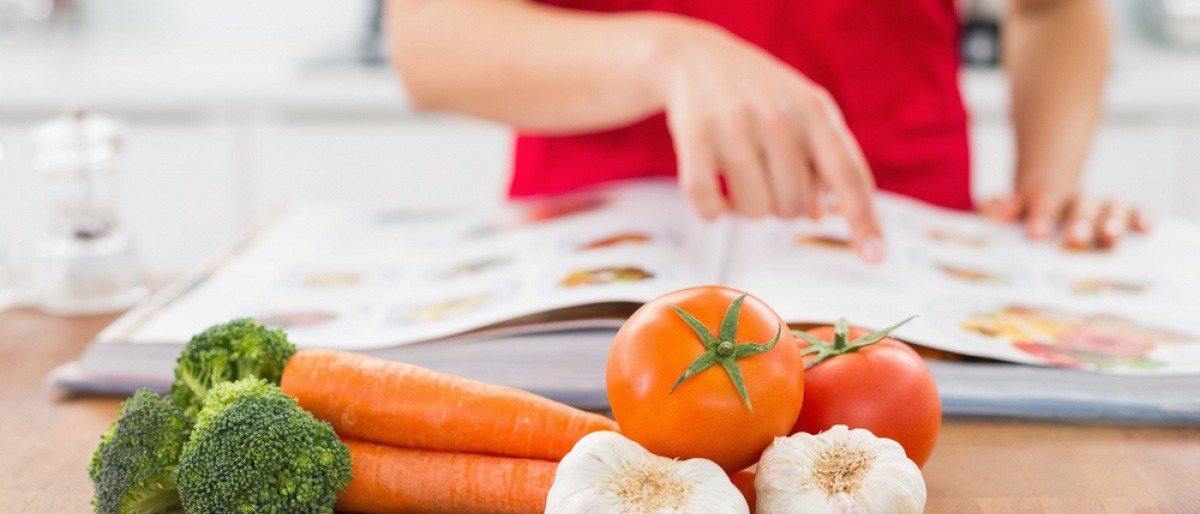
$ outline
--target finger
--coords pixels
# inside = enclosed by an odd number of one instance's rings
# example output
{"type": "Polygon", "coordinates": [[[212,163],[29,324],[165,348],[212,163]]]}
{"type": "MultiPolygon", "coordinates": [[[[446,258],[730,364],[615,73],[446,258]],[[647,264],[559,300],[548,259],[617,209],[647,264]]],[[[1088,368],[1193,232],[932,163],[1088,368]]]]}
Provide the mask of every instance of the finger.
{"type": "Polygon", "coordinates": [[[827,210],[832,194],[822,181],[817,170],[817,166],[810,151],[807,150],[809,144],[802,140],[797,151],[803,156],[802,169],[806,175],[807,189],[803,192],[805,209],[802,215],[811,220],[815,221],[820,220],[827,210]]]}
{"type": "Polygon", "coordinates": [[[728,211],[728,206],[721,191],[717,169],[717,161],[710,144],[708,134],[703,124],[692,123],[672,117],[671,122],[671,133],[678,161],[678,180],[682,191],[700,215],[706,219],[713,219],[728,211]]]}
{"type": "MultiPolygon", "coordinates": [[[[815,169],[816,166],[810,157],[806,157],[803,168],[808,177],[808,182],[809,186],[805,193],[805,200],[804,202],[807,207],[804,215],[813,221],[818,220],[823,216],[823,211],[821,197],[821,187],[815,169]]],[[[807,155],[806,151],[801,153],[807,155]]]]}
{"type": "Polygon", "coordinates": [[[766,172],[759,147],[754,138],[751,126],[744,118],[736,117],[726,121],[721,132],[722,144],[718,146],[718,158],[728,185],[732,206],[734,211],[748,218],[759,218],[774,211],[774,204],[768,185],[766,172]]]}
{"type": "Polygon", "coordinates": [[[1092,246],[1096,243],[1097,225],[1100,213],[1100,205],[1093,200],[1083,197],[1079,197],[1072,204],[1067,217],[1065,228],[1064,241],[1068,246],[1076,248],[1084,248],[1092,246]]]}
{"type": "Polygon", "coordinates": [[[1107,201],[1101,206],[1096,229],[1096,239],[1103,248],[1112,248],[1132,224],[1132,215],[1128,206],[1123,201],[1107,201]]]}
{"type": "Polygon", "coordinates": [[[1142,233],[1146,233],[1151,230],[1153,223],[1152,216],[1147,212],[1139,208],[1134,208],[1131,217],[1131,227],[1137,232],[1142,233]]]}
{"type": "Polygon", "coordinates": [[[1029,238],[1036,240],[1043,240],[1049,237],[1062,219],[1067,206],[1067,200],[1064,195],[1049,193],[1042,193],[1028,197],[1025,203],[1026,232],[1029,238]]]}
{"type": "Polygon", "coordinates": [[[763,142],[766,171],[770,181],[770,191],[773,197],[776,214],[782,218],[793,218],[811,212],[813,204],[816,200],[812,190],[812,173],[799,141],[799,137],[790,124],[774,111],[768,111],[772,113],[763,116],[759,124],[760,138],[763,142]]]}
{"type": "Polygon", "coordinates": [[[874,180],[858,145],[849,131],[832,101],[827,99],[818,101],[819,112],[811,117],[809,150],[820,177],[830,188],[838,198],[840,208],[850,225],[852,242],[856,251],[862,259],[871,263],[880,262],[884,257],[882,233],[873,204],[874,180]]]}
{"type": "Polygon", "coordinates": [[[998,221],[1008,223],[1014,222],[1019,219],[1021,212],[1021,203],[1017,197],[1013,196],[1007,196],[1003,197],[994,197],[986,201],[980,208],[980,212],[986,217],[998,221]]]}

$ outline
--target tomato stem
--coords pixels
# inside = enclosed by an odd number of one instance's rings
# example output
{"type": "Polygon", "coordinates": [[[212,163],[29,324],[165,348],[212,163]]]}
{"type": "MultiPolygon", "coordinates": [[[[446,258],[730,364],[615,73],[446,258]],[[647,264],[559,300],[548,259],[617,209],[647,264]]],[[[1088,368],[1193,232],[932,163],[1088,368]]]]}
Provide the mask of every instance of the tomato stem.
{"type": "Polygon", "coordinates": [[[889,336],[892,332],[917,317],[912,316],[896,324],[881,330],[875,331],[858,338],[851,342],[847,342],[849,338],[849,330],[848,323],[844,318],[840,318],[835,326],[835,330],[830,343],[803,331],[793,330],[793,334],[808,343],[809,347],[802,350],[801,355],[805,356],[814,354],[818,355],[812,361],[805,365],[805,369],[810,369],[826,359],[853,352],[861,348],[872,345],[889,336]]]}
{"type": "Polygon", "coordinates": [[[683,374],[672,387],[669,394],[687,379],[716,364],[720,364],[730,378],[742,399],[752,413],[754,410],[745,387],[745,382],[737,360],[748,356],[761,354],[771,350],[779,341],[782,331],[782,324],[777,330],[775,337],[767,343],[763,344],[746,343],[736,344],[735,340],[741,308],[747,294],[743,293],[726,310],[718,333],[715,337],[706,326],[691,314],[677,307],[671,307],[698,336],[706,351],[692,361],[683,374]]]}
{"type": "Polygon", "coordinates": [[[835,331],[833,335],[833,347],[835,350],[844,351],[847,346],[847,340],[849,335],[848,324],[845,318],[839,318],[835,327],[835,331]]]}
{"type": "Polygon", "coordinates": [[[718,355],[721,357],[728,357],[732,355],[734,350],[732,341],[722,341],[717,348],[718,355]]]}

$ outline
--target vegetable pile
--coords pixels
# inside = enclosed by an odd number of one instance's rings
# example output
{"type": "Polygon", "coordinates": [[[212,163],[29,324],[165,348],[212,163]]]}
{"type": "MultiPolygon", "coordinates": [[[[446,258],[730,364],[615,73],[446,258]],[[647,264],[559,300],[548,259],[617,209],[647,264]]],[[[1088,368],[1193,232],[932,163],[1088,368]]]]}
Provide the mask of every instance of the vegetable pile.
{"type": "Polygon", "coordinates": [[[311,349],[297,352],[281,331],[268,329],[251,320],[235,320],[198,333],[181,352],[169,397],[142,390],[127,400],[88,464],[98,514],[148,514],[186,511],[193,514],[242,513],[321,514],[337,510],[370,514],[470,514],[663,513],[921,512],[926,494],[919,468],[931,454],[941,422],[941,405],[931,376],[914,350],[887,335],[904,323],[875,332],[849,327],[845,321],[804,332],[790,331],[776,313],[756,297],[721,286],[700,286],[671,293],[643,305],[617,333],[607,362],[606,383],[614,420],[515,389],[481,383],[402,363],[340,351],[311,349]]]}

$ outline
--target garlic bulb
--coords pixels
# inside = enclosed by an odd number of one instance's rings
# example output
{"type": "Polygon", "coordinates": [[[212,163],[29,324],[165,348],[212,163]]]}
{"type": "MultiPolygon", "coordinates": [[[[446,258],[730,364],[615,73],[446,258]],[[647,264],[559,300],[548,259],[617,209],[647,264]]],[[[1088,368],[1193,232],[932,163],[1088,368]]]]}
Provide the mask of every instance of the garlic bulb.
{"type": "Polygon", "coordinates": [[[876,437],[866,429],[848,430],[845,425],[837,425],[816,436],[804,433],[777,438],[761,457],[755,481],[758,514],[827,513],[835,514],[870,513],[906,514],[922,512],[926,498],[925,484],[917,466],[907,458],[902,447],[893,440],[876,437]]]}
{"type": "Polygon", "coordinates": [[[749,514],[749,508],[743,496],[719,466],[705,459],[675,460],[654,455],[636,443],[614,432],[596,432],[583,437],[561,462],[547,499],[545,514],[749,514]]]}

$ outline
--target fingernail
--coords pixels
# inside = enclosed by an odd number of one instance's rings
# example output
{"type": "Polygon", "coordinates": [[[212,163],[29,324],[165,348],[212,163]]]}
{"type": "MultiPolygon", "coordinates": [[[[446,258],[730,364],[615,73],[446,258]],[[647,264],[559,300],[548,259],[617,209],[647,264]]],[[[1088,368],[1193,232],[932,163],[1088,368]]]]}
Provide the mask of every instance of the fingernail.
{"type": "Polygon", "coordinates": [[[1036,218],[1031,221],[1030,230],[1030,234],[1035,238],[1044,238],[1049,236],[1052,230],[1052,224],[1047,218],[1036,218]]]}
{"type": "Polygon", "coordinates": [[[1069,231],[1070,237],[1077,242],[1085,242],[1091,239],[1095,233],[1091,222],[1084,219],[1080,219],[1071,223],[1069,231]]]}
{"type": "Polygon", "coordinates": [[[1142,231],[1148,231],[1152,226],[1154,221],[1152,216],[1144,212],[1138,212],[1135,216],[1135,221],[1138,227],[1142,231]]]}
{"type": "Polygon", "coordinates": [[[1102,230],[1106,235],[1113,236],[1119,235],[1123,231],[1124,227],[1122,220],[1115,218],[1107,218],[1102,226],[1102,230]]]}
{"type": "Polygon", "coordinates": [[[859,253],[864,260],[871,263],[876,263],[881,261],[884,256],[884,250],[882,242],[878,237],[870,236],[863,240],[859,247],[859,253]]]}

